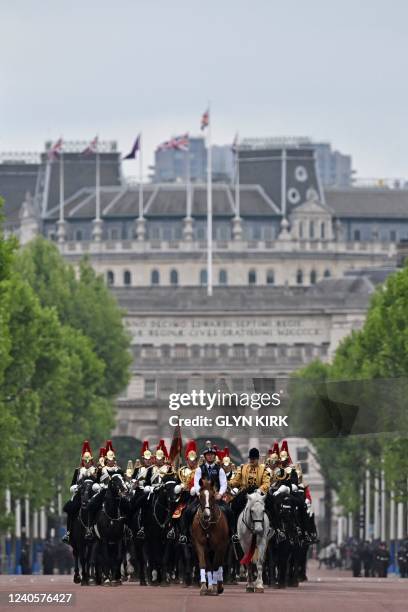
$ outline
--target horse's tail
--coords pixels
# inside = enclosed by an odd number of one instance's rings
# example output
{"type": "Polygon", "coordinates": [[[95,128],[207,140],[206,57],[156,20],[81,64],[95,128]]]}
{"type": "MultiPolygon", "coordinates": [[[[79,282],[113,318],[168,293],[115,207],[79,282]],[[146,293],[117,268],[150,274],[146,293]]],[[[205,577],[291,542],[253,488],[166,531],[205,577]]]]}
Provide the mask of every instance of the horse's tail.
{"type": "Polygon", "coordinates": [[[248,551],[240,561],[240,564],[245,565],[249,564],[252,560],[255,553],[256,547],[256,535],[254,534],[253,533],[250,547],[248,551]]]}

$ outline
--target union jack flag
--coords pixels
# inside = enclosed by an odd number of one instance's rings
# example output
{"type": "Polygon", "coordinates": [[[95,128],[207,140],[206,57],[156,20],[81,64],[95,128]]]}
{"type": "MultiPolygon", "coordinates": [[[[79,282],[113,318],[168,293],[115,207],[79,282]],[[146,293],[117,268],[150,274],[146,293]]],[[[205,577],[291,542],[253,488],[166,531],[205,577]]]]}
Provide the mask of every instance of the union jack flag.
{"type": "Polygon", "coordinates": [[[209,124],[209,109],[207,109],[203,114],[201,120],[201,130],[203,131],[209,124]]]}
{"type": "Polygon", "coordinates": [[[157,149],[158,151],[163,150],[168,150],[172,149],[186,151],[189,149],[189,136],[187,132],[186,134],[179,136],[173,138],[168,141],[166,141],[159,145],[157,149]]]}
{"type": "Polygon", "coordinates": [[[63,149],[63,139],[61,138],[53,145],[52,145],[48,151],[48,159],[51,161],[55,160],[58,156],[58,155],[62,153],[63,149]]]}
{"type": "Polygon", "coordinates": [[[83,155],[87,155],[96,153],[98,150],[98,136],[95,136],[95,137],[89,144],[82,152],[83,155]]]}

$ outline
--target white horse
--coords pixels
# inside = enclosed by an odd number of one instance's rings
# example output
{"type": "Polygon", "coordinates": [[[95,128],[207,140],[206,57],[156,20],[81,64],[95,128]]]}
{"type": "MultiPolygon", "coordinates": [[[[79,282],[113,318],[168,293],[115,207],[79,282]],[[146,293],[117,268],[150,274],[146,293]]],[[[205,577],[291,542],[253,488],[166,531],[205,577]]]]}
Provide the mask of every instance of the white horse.
{"type": "Polygon", "coordinates": [[[266,496],[257,491],[247,496],[247,503],[244,509],[241,513],[238,518],[237,530],[240,543],[245,555],[241,560],[241,564],[245,564],[247,571],[247,581],[246,592],[254,592],[263,593],[264,589],[262,576],[263,564],[269,540],[271,536],[269,520],[265,510],[265,502],[266,496]],[[255,587],[253,581],[253,565],[256,562],[257,570],[257,575],[255,587]]]}

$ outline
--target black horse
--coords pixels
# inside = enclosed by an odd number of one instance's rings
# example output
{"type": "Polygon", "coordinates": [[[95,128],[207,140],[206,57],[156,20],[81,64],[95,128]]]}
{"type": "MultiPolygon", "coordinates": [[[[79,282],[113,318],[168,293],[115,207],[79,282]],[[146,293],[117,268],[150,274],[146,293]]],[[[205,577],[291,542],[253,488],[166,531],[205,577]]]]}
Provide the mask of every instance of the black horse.
{"type": "Polygon", "coordinates": [[[177,503],[177,495],[175,492],[176,481],[170,477],[164,478],[163,482],[155,487],[153,491],[149,493],[143,512],[143,520],[145,532],[147,548],[147,553],[151,582],[154,586],[159,584],[168,585],[171,583],[170,561],[175,537],[174,531],[172,528],[172,516],[177,503]]]}
{"type": "Polygon", "coordinates": [[[97,500],[102,507],[96,512],[95,527],[96,534],[98,538],[98,544],[96,548],[96,555],[101,554],[104,576],[104,585],[109,586],[117,586],[121,584],[121,569],[124,529],[126,516],[129,512],[129,502],[123,495],[126,490],[125,482],[120,474],[114,474],[110,479],[107,489],[97,495],[102,496],[97,500]]]}
{"type": "Polygon", "coordinates": [[[74,582],[80,582],[84,586],[91,584],[94,582],[90,577],[92,552],[94,539],[91,530],[90,513],[88,504],[93,494],[92,488],[94,481],[90,479],[86,479],[81,484],[78,491],[80,502],[80,508],[78,514],[73,522],[70,540],[73,551],[75,564],[74,575],[74,582]],[[81,578],[79,572],[79,561],[81,565],[81,578]]]}
{"type": "Polygon", "coordinates": [[[129,581],[136,581],[138,576],[141,586],[146,586],[146,580],[145,569],[148,560],[146,551],[145,536],[142,523],[142,508],[147,502],[145,493],[142,488],[138,487],[129,494],[129,515],[127,516],[126,523],[129,528],[131,533],[131,537],[127,539],[127,552],[129,552],[130,560],[133,567],[133,572],[130,576],[129,581]]]}

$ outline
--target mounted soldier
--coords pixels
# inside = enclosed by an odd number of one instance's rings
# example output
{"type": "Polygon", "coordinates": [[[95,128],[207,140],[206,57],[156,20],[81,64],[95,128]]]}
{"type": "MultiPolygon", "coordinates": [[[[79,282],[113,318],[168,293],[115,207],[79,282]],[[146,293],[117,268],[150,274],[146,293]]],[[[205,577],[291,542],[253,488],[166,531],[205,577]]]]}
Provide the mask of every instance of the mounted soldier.
{"type": "Polygon", "coordinates": [[[163,439],[160,440],[155,453],[154,463],[147,469],[144,487],[145,492],[149,493],[157,485],[161,484],[163,477],[173,472],[172,466],[169,460],[169,454],[163,439]]]}
{"type": "Polygon", "coordinates": [[[218,505],[225,514],[227,519],[230,535],[231,536],[233,532],[233,517],[230,506],[222,499],[226,492],[228,484],[226,475],[222,466],[216,463],[216,457],[217,449],[210,444],[204,449],[202,454],[204,459],[204,463],[196,469],[194,477],[194,490],[193,494],[199,494],[203,481],[207,481],[211,483],[215,490],[215,500],[218,505]]]}
{"type": "Polygon", "coordinates": [[[80,495],[78,490],[81,484],[87,479],[92,479],[96,484],[97,476],[97,471],[93,459],[91,448],[89,443],[86,439],[83,443],[81,455],[81,467],[75,468],[71,483],[70,491],[72,495],[71,499],[64,505],[64,510],[67,514],[67,530],[61,541],[65,543],[70,543],[70,534],[73,522],[78,514],[79,512],[81,502],[80,495]]]}
{"type": "Polygon", "coordinates": [[[196,443],[194,440],[190,440],[186,446],[185,453],[186,465],[181,467],[178,472],[178,476],[180,483],[179,487],[181,492],[180,502],[172,518],[178,518],[181,514],[180,525],[180,535],[179,542],[183,544],[187,543],[188,527],[191,522],[191,518],[197,508],[198,501],[195,495],[194,486],[194,479],[198,464],[198,459],[196,443]],[[190,493],[193,489],[193,494],[190,493]]]}
{"type": "Polygon", "coordinates": [[[152,453],[149,449],[149,444],[146,439],[143,443],[141,450],[141,458],[139,464],[137,465],[138,462],[136,460],[132,478],[138,482],[139,486],[143,487],[145,482],[146,477],[148,468],[152,465],[153,459],[152,453]]]}
{"type": "Polygon", "coordinates": [[[248,455],[249,462],[238,468],[236,475],[230,480],[229,485],[232,491],[235,496],[231,503],[232,510],[234,515],[234,533],[232,540],[235,544],[239,541],[235,527],[237,518],[244,508],[247,501],[247,495],[256,491],[264,495],[268,492],[270,484],[270,477],[265,465],[259,463],[260,454],[258,448],[251,448],[248,455]]]}
{"type": "Polygon", "coordinates": [[[105,449],[106,453],[104,460],[104,465],[102,469],[102,477],[107,474],[110,478],[115,474],[120,474],[123,478],[124,474],[123,471],[117,463],[116,458],[115,451],[112,444],[112,440],[107,440],[105,449]]]}

